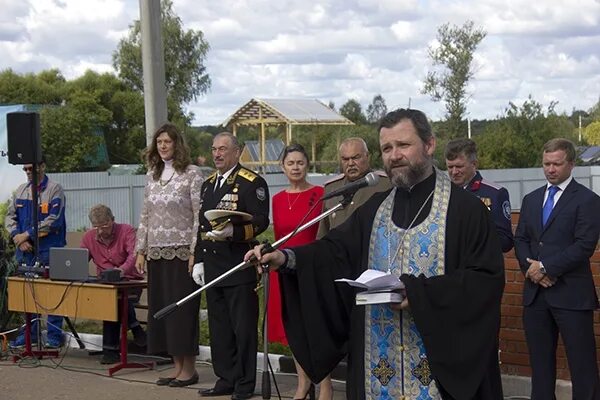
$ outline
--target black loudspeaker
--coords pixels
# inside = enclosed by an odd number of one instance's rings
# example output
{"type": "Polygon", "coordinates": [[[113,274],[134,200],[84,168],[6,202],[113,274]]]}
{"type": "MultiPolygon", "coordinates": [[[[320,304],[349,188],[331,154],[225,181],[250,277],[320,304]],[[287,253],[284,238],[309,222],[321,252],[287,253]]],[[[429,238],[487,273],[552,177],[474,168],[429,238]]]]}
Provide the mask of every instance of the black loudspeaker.
{"type": "Polygon", "coordinates": [[[37,164],[41,163],[42,157],[40,131],[40,119],[38,113],[30,112],[13,112],[7,114],[8,161],[12,164],[37,164]]]}

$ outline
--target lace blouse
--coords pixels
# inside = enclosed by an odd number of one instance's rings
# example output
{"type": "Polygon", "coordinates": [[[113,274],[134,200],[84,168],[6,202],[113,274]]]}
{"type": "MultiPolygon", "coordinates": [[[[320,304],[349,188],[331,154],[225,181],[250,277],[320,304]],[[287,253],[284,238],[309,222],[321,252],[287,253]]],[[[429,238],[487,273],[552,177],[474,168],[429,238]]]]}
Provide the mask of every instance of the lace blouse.
{"type": "Polygon", "coordinates": [[[171,259],[177,257],[186,261],[194,251],[199,223],[199,213],[201,205],[201,188],[203,181],[202,175],[196,166],[190,165],[183,174],[174,173],[167,179],[154,180],[151,171],[147,173],[147,178],[144,195],[144,200],[136,240],[136,251],[143,254],[152,259],[162,258],[171,259]]]}

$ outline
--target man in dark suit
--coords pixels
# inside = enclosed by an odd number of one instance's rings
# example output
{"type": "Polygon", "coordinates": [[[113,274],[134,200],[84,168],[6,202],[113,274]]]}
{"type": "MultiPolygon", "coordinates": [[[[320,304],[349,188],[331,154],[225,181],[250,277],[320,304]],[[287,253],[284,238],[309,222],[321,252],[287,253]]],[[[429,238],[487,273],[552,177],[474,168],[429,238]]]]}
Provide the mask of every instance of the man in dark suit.
{"type": "MultiPolygon", "coordinates": [[[[269,196],[267,184],[263,178],[239,164],[241,149],[236,137],[226,131],[216,135],[213,141],[212,154],[217,171],[205,180],[201,190],[202,198],[199,234],[194,259],[203,266],[206,282],[210,282],[241,262],[245,253],[256,244],[255,238],[269,226],[269,196]],[[203,214],[209,210],[226,210],[247,213],[248,218],[233,218],[214,227],[203,214]]],[[[236,272],[214,286],[206,290],[212,361],[214,372],[218,379],[213,388],[199,391],[202,396],[217,396],[232,394],[232,400],[242,400],[252,397],[255,387],[257,343],[258,299],[256,292],[257,275],[253,267],[236,272]]],[[[193,279],[197,279],[196,266],[193,279]]]]}
{"type": "Polygon", "coordinates": [[[543,169],[548,183],[524,197],[515,238],[515,251],[525,278],[523,299],[524,305],[524,327],[529,350],[532,370],[532,400],[546,400],[555,398],[556,362],[556,346],[559,332],[565,346],[571,376],[573,399],[600,399],[600,385],[596,360],[596,348],[593,327],[593,311],[599,307],[589,262],[598,241],[600,230],[599,214],[600,206],[600,197],[574,180],[571,174],[575,164],[576,153],[573,143],[565,139],[552,139],[543,146],[543,169]]]}

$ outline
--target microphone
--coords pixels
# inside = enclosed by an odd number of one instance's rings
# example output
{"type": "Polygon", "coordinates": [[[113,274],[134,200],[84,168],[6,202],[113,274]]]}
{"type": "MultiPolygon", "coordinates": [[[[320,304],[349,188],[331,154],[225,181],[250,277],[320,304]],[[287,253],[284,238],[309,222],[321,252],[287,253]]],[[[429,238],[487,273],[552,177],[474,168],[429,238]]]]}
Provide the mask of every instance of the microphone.
{"type": "Polygon", "coordinates": [[[346,185],[327,194],[323,196],[321,200],[326,200],[335,197],[343,195],[353,194],[360,189],[367,186],[375,186],[379,181],[379,176],[372,172],[371,172],[361,178],[346,185]]]}

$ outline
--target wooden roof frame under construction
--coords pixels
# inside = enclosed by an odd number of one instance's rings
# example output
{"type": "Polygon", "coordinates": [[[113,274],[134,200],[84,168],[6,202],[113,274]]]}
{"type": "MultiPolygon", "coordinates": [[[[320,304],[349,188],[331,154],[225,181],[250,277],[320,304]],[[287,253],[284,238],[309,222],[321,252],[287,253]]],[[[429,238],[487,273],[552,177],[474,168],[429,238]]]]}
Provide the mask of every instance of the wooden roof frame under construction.
{"type": "MultiPolygon", "coordinates": [[[[223,122],[222,126],[231,127],[233,134],[237,136],[237,127],[242,126],[260,125],[260,160],[247,166],[260,167],[278,163],[278,161],[266,161],[265,156],[265,125],[286,125],[285,142],[286,146],[292,142],[292,127],[302,125],[332,125],[345,126],[354,125],[354,123],[316,99],[263,99],[253,98],[230,116],[227,120],[223,122]]],[[[316,144],[314,134],[311,139],[311,164],[316,165],[316,144]]],[[[338,146],[341,137],[338,133],[338,146]]]]}

